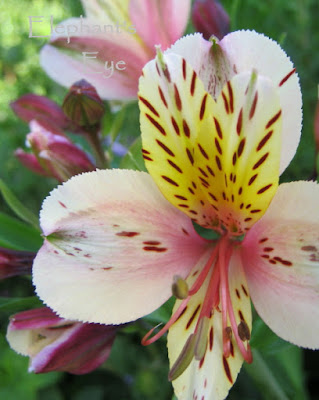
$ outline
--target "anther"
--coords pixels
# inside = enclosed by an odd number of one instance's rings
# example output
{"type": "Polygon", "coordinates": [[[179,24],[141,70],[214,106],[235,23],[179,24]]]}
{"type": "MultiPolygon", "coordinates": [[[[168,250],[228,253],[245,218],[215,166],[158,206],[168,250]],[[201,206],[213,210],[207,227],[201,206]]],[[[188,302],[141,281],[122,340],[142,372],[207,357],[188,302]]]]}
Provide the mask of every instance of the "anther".
{"type": "Polygon", "coordinates": [[[194,356],[194,353],[196,341],[196,336],[192,333],[188,338],[180,354],[169,372],[168,378],[171,382],[172,381],[176,379],[184,372],[191,362],[194,356]]]}
{"type": "Polygon", "coordinates": [[[189,291],[188,285],[186,281],[184,280],[179,276],[174,276],[173,280],[172,289],[172,294],[178,299],[185,299],[188,297],[189,291]]]}
{"type": "Polygon", "coordinates": [[[232,338],[232,329],[229,325],[228,327],[226,327],[224,331],[225,335],[225,337],[229,340],[233,339],[232,338]]]}
{"type": "Polygon", "coordinates": [[[243,341],[250,340],[251,337],[250,330],[246,322],[242,320],[239,324],[238,327],[238,334],[241,340],[243,341]]]}

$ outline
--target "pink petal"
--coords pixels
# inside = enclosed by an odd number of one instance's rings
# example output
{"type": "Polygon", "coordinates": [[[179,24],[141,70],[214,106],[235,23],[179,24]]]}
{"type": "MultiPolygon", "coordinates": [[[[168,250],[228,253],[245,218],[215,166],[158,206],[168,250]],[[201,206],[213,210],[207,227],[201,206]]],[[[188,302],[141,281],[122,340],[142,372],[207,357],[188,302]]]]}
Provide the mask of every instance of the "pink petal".
{"type": "Polygon", "coordinates": [[[284,339],[302,347],[319,348],[319,290],[319,215],[318,211],[319,197],[319,185],[313,182],[294,182],[280,185],[278,190],[269,208],[262,218],[254,225],[248,233],[242,245],[242,258],[246,273],[252,299],[257,311],[264,320],[274,332],[284,339]]]}
{"type": "Polygon", "coordinates": [[[68,87],[80,79],[85,79],[96,88],[100,96],[105,99],[127,99],[136,97],[138,81],[142,68],[151,56],[145,50],[133,34],[124,30],[120,32],[93,33],[92,27],[96,26],[105,27],[103,22],[84,18],[64,21],[62,25],[75,27],[78,33],[70,38],[69,44],[66,36],[55,39],[41,50],[40,59],[41,64],[50,77],[62,85],[68,87]],[[81,24],[92,28],[87,35],[83,27],[81,35],[81,24]],[[91,53],[84,58],[83,52],[91,53]]]}
{"type": "Polygon", "coordinates": [[[148,46],[155,53],[154,45],[161,45],[163,51],[164,50],[181,37],[186,27],[190,9],[190,0],[156,0],[152,1],[146,0],[131,0],[129,5],[130,17],[139,35],[148,46]]]}
{"type": "Polygon", "coordinates": [[[56,325],[66,320],[62,319],[55,314],[52,310],[47,307],[42,307],[21,312],[20,312],[10,317],[10,330],[16,330],[31,329],[44,328],[56,325]]]}
{"type": "Polygon", "coordinates": [[[174,275],[185,277],[205,249],[206,242],[195,233],[190,219],[165,200],[148,174],[134,171],[116,170],[102,170],[76,176],[53,191],[49,197],[45,200],[41,214],[41,225],[44,233],[48,238],[36,257],[33,268],[33,277],[37,292],[41,299],[63,317],[98,323],[117,324],[136,319],[153,311],[169,298],[174,275]]]}

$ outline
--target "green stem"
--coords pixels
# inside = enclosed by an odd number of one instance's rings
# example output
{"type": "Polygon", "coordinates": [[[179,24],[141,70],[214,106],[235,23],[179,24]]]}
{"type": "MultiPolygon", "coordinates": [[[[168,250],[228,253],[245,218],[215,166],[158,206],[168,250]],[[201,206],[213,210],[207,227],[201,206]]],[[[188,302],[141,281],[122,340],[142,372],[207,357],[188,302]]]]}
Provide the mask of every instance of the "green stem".
{"type": "Polygon", "coordinates": [[[102,169],[106,169],[109,168],[108,161],[106,158],[101,142],[98,135],[98,132],[94,133],[95,132],[87,132],[86,135],[87,140],[93,150],[96,161],[97,167],[102,169]]]}
{"type": "Polygon", "coordinates": [[[236,30],[238,29],[237,24],[237,19],[238,11],[240,4],[240,0],[233,0],[230,12],[230,25],[231,23],[230,30],[231,32],[236,30]]]}

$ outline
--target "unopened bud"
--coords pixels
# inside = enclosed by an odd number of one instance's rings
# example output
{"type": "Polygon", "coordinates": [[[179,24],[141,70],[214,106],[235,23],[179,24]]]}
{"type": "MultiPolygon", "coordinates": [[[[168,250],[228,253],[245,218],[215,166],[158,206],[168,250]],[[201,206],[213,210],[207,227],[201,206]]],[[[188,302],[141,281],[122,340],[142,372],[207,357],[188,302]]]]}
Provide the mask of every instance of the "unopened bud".
{"type": "Polygon", "coordinates": [[[45,373],[53,371],[65,371],[75,374],[84,374],[90,372],[98,367],[108,358],[117,330],[119,326],[88,323],[84,323],[64,319],[57,316],[53,311],[46,307],[43,307],[17,313],[11,317],[7,332],[7,339],[12,349],[30,358],[29,372],[41,373],[45,373]]]}
{"type": "Polygon", "coordinates": [[[47,97],[34,94],[26,94],[10,104],[11,107],[17,116],[26,122],[33,120],[41,121],[45,128],[50,129],[58,129],[62,130],[69,129],[71,122],[66,116],[60,106],[48,98],[47,97]]]}
{"type": "Polygon", "coordinates": [[[178,299],[183,299],[187,298],[189,290],[187,282],[184,280],[179,276],[175,276],[174,279],[172,286],[172,292],[174,296],[178,299]]]}
{"type": "Polygon", "coordinates": [[[215,0],[195,0],[192,12],[192,19],[195,29],[199,32],[203,34],[204,38],[208,40],[212,35],[216,36],[218,39],[222,39],[229,31],[230,27],[230,22],[229,17],[227,13],[219,2],[215,0]]]}
{"type": "Polygon", "coordinates": [[[62,107],[64,112],[73,122],[80,126],[89,127],[98,123],[99,123],[105,112],[104,105],[95,88],[84,79],[73,84],[65,98],[62,107]]]}

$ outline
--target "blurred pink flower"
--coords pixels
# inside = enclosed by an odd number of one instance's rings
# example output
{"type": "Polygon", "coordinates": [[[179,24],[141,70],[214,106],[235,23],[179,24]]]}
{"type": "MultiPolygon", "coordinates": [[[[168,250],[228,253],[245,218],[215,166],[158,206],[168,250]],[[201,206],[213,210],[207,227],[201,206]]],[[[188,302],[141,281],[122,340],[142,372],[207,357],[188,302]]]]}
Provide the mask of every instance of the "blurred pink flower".
{"type": "Polygon", "coordinates": [[[24,121],[29,122],[34,119],[40,121],[43,126],[47,128],[54,128],[62,130],[71,128],[71,122],[64,113],[61,107],[53,101],[46,97],[30,93],[20,97],[15,101],[10,104],[12,108],[16,115],[24,121]]]}
{"type": "Polygon", "coordinates": [[[18,275],[27,274],[31,274],[31,269],[33,260],[35,256],[35,253],[24,251],[11,250],[9,249],[0,247],[0,279],[3,279],[18,275]]]}
{"type": "Polygon", "coordinates": [[[29,372],[42,373],[54,371],[65,371],[75,374],[83,374],[88,373],[100,366],[109,356],[118,326],[83,323],[64,319],[59,317],[49,308],[44,307],[21,312],[11,316],[7,332],[7,339],[12,349],[21,354],[30,357],[29,372]]]}
{"type": "Polygon", "coordinates": [[[56,178],[60,182],[67,180],[72,176],[83,172],[92,171],[96,168],[85,152],[72,143],[63,133],[57,131],[54,133],[46,129],[37,120],[32,120],[30,123],[31,132],[27,135],[27,142],[30,146],[33,153],[28,153],[21,149],[17,149],[15,154],[22,164],[36,173],[42,175],[56,178]]]}
{"type": "Polygon", "coordinates": [[[187,23],[190,9],[190,0],[156,0],[152,1],[146,0],[81,0],[87,17],[68,19],[60,24],[54,30],[54,36],[49,44],[44,47],[41,52],[41,64],[50,77],[65,87],[69,87],[73,82],[84,78],[93,84],[97,89],[100,96],[104,99],[133,99],[137,97],[138,79],[141,74],[143,66],[155,56],[155,45],[161,45],[164,50],[176,41],[183,33],[187,23]]]}

